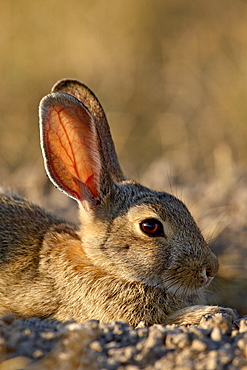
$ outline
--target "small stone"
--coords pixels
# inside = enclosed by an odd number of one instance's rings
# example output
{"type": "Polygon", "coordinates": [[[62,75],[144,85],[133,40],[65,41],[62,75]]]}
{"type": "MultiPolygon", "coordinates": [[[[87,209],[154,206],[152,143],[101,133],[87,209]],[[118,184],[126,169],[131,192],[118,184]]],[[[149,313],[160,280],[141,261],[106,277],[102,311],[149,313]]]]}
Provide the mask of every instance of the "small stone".
{"type": "Polygon", "coordinates": [[[176,346],[176,341],[175,336],[176,338],[176,333],[172,332],[168,332],[167,336],[166,337],[165,344],[166,348],[170,349],[174,349],[178,346],[176,346]]]}
{"type": "Polygon", "coordinates": [[[196,339],[192,342],[191,349],[197,352],[203,352],[207,350],[207,344],[204,342],[198,339],[196,339]]]}
{"type": "Polygon", "coordinates": [[[148,336],[149,328],[147,327],[141,327],[143,328],[138,328],[136,331],[137,334],[139,338],[146,338],[148,336]]]}
{"type": "Polygon", "coordinates": [[[137,353],[136,347],[135,349],[135,346],[129,346],[125,347],[124,353],[126,357],[126,359],[130,359],[134,357],[133,356],[137,353]]]}
{"type": "Polygon", "coordinates": [[[247,319],[242,319],[241,321],[240,319],[239,326],[239,333],[247,332],[247,319]]]}
{"type": "Polygon", "coordinates": [[[178,334],[177,339],[177,343],[178,347],[182,349],[183,348],[185,348],[190,345],[191,341],[188,334],[183,333],[179,333],[181,334],[178,334]]]}
{"type": "Polygon", "coordinates": [[[105,348],[108,350],[114,349],[114,350],[118,348],[118,345],[116,341],[113,341],[109,342],[105,344],[105,348]]]}
{"type": "Polygon", "coordinates": [[[238,340],[237,344],[238,348],[240,348],[242,351],[244,356],[247,357],[247,337],[243,338],[242,338],[238,340]]]}
{"type": "Polygon", "coordinates": [[[41,337],[47,339],[54,339],[56,337],[55,333],[51,332],[44,332],[40,334],[41,337]]]}
{"type": "Polygon", "coordinates": [[[231,336],[233,337],[239,334],[239,330],[235,329],[233,331],[232,329],[231,336]]]}
{"type": "Polygon", "coordinates": [[[145,322],[144,321],[140,321],[138,325],[137,324],[136,328],[142,328],[146,327],[145,322]]]}
{"type": "Polygon", "coordinates": [[[210,334],[212,330],[211,328],[203,328],[195,326],[191,326],[190,328],[190,332],[194,334],[196,337],[201,338],[205,337],[206,336],[210,335],[210,334]]]}
{"type": "Polygon", "coordinates": [[[110,370],[120,369],[119,368],[119,366],[120,364],[118,360],[112,357],[113,358],[108,358],[107,364],[107,370],[109,369],[110,370]]]}
{"type": "Polygon", "coordinates": [[[137,351],[141,352],[145,346],[145,345],[144,341],[140,341],[142,342],[138,342],[136,345],[136,347],[137,351]]]}
{"type": "Polygon", "coordinates": [[[42,350],[35,350],[37,351],[33,352],[32,357],[35,358],[39,358],[43,356],[44,354],[42,350]]]}
{"type": "Polygon", "coordinates": [[[73,322],[73,321],[67,324],[66,325],[66,329],[70,330],[71,331],[78,330],[82,329],[83,326],[81,326],[83,325],[77,322],[73,322]]]}
{"type": "Polygon", "coordinates": [[[101,352],[103,351],[102,344],[101,346],[100,341],[96,340],[92,342],[91,342],[89,346],[92,350],[97,352],[101,352]]]}
{"type": "Polygon", "coordinates": [[[222,339],[222,335],[221,331],[219,327],[216,327],[212,330],[211,335],[212,340],[216,341],[220,341],[222,339]]]}
{"type": "Polygon", "coordinates": [[[217,351],[215,350],[208,352],[207,361],[208,370],[209,369],[217,369],[218,367],[217,361],[218,363],[217,358],[217,351]]]}
{"type": "Polygon", "coordinates": [[[32,332],[31,331],[29,328],[25,328],[27,329],[24,329],[22,333],[25,335],[27,335],[27,336],[31,335],[32,332]]]}

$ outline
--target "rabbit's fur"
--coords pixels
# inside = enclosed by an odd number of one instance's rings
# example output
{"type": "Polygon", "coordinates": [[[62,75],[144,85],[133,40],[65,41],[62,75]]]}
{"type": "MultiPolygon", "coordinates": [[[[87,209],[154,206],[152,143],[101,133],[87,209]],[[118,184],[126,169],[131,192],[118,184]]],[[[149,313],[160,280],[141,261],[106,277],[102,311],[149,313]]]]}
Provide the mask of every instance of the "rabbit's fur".
{"type": "Polygon", "coordinates": [[[52,93],[43,98],[40,105],[40,125],[42,149],[47,172],[53,183],[71,197],[77,200],[79,205],[81,226],[77,228],[19,197],[5,193],[1,194],[0,231],[0,310],[2,314],[11,312],[24,317],[36,316],[64,320],[70,317],[82,322],[89,319],[98,319],[103,321],[120,320],[135,326],[140,322],[150,325],[154,323],[196,324],[203,316],[225,310],[219,307],[199,305],[203,302],[204,290],[219,269],[217,259],[206,243],[186,206],[172,195],[151,190],[125,177],[120,167],[104,112],[98,100],[86,86],[75,80],[61,80],[53,88],[52,93]]]}

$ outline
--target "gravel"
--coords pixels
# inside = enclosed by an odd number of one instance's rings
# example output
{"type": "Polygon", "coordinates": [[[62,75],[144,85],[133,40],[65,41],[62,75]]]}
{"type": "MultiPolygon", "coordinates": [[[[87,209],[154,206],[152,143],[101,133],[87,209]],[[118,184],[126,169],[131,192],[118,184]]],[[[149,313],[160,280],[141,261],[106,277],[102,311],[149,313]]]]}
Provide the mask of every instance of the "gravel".
{"type": "Polygon", "coordinates": [[[72,320],[63,323],[56,321],[41,320],[36,318],[26,320],[16,319],[11,313],[0,319],[0,370],[41,369],[69,369],[112,370],[116,369],[123,370],[134,370],[145,369],[149,370],[178,369],[225,369],[233,370],[242,369],[247,370],[247,316],[232,323],[231,317],[225,314],[203,317],[199,326],[192,325],[187,327],[172,325],[168,326],[156,325],[145,327],[142,323],[135,329],[122,322],[101,323],[96,320],[91,320],[83,324],[78,323],[72,320]]]}

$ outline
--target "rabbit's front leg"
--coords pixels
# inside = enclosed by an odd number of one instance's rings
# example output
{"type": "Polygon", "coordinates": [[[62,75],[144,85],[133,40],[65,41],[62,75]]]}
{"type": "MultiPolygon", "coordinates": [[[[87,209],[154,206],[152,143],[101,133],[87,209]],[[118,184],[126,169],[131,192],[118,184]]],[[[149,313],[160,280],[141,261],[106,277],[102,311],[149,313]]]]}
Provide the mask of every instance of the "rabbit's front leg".
{"type": "Polygon", "coordinates": [[[208,315],[214,315],[218,313],[221,313],[226,314],[232,317],[232,319],[236,319],[236,315],[234,311],[230,308],[225,308],[217,306],[201,305],[195,305],[178,310],[168,316],[166,321],[165,324],[188,325],[199,325],[201,321],[202,318],[208,315]]]}

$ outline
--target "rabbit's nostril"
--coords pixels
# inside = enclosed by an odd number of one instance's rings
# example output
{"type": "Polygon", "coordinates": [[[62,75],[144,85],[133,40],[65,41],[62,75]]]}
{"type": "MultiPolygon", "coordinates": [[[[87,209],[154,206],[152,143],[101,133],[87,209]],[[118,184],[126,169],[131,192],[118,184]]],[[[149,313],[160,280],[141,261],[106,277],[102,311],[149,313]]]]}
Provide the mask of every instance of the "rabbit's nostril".
{"type": "Polygon", "coordinates": [[[209,270],[203,269],[201,273],[200,280],[200,284],[205,287],[209,285],[213,279],[214,275],[211,270],[209,270]]]}
{"type": "Polygon", "coordinates": [[[207,271],[205,268],[203,271],[202,269],[200,280],[201,285],[205,285],[209,279],[209,277],[207,273],[207,271]]]}
{"type": "Polygon", "coordinates": [[[212,280],[216,274],[218,269],[218,265],[215,267],[214,267],[206,269],[206,275],[209,280],[212,280]]]}

